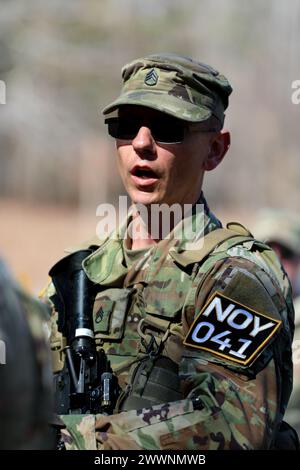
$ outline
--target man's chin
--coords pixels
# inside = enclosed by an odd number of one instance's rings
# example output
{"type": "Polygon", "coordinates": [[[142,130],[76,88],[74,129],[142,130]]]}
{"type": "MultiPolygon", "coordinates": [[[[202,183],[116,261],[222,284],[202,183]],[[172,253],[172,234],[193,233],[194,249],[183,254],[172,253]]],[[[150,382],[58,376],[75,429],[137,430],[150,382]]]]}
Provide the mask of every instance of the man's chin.
{"type": "Polygon", "coordinates": [[[132,202],[136,204],[142,204],[146,206],[153,204],[162,204],[162,199],[157,193],[151,192],[138,191],[134,191],[130,194],[132,202]]]}

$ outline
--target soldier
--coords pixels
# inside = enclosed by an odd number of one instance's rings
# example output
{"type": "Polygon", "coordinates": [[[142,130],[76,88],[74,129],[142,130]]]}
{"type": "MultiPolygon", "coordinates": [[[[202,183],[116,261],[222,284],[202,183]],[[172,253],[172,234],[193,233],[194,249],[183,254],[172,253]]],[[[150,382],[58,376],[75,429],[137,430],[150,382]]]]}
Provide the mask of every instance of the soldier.
{"type": "MultiPolygon", "coordinates": [[[[235,449],[269,449],[279,447],[280,430],[284,429],[283,418],[292,387],[292,370],[291,349],[293,326],[293,309],[289,281],[273,251],[257,240],[241,225],[232,223],[225,228],[209,209],[202,191],[204,173],[218,167],[230,145],[230,133],[223,129],[224,115],[232,88],[224,76],[211,67],[188,58],[170,54],[158,54],[135,60],[122,69],[123,87],[120,96],[102,111],[107,118],[108,133],[116,140],[119,170],[124,185],[133,205],[124,223],[103,240],[87,242],[84,247],[92,250],[81,263],[82,271],[98,290],[93,307],[93,327],[97,348],[104,350],[118,379],[121,390],[113,415],[66,413],[61,417],[67,427],[61,432],[67,449],[235,449]],[[193,209],[183,213],[179,221],[169,218],[170,225],[166,235],[163,217],[155,234],[152,229],[152,208],[164,205],[170,208],[175,204],[183,209],[189,204],[193,209]]],[[[63,335],[63,326],[57,322],[60,299],[51,284],[45,296],[54,303],[52,322],[52,344],[55,375],[60,374],[66,362],[67,352],[63,335]]],[[[287,431],[284,447],[296,446],[292,431],[287,431]]]]}
{"type": "Polygon", "coordinates": [[[9,275],[4,264],[0,259],[0,424],[0,449],[52,449],[55,444],[50,430],[49,423],[52,419],[53,407],[50,359],[50,349],[45,334],[44,325],[49,316],[46,308],[37,301],[32,299],[19,288],[9,275]]]}
{"type": "Polygon", "coordinates": [[[259,215],[253,228],[254,234],[270,245],[278,255],[291,282],[294,301],[295,315],[295,330],[293,346],[294,380],[293,390],[286,416],[287,421],[294,426],[300,436],[300,215],[289,212],[280,210],[264,209],[259,215]]]}

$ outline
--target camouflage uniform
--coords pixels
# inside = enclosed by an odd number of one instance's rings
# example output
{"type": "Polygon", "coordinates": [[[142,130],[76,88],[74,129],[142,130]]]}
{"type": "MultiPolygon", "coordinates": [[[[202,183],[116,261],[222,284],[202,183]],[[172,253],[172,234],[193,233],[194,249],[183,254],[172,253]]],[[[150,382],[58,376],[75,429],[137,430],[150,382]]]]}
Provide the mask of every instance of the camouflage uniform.
{"type": "Polygon", "coordinates": [[[49,422],[52,416],[52,392],[49,344],[46,342],[45,325],[49,317],[49,313],[46,308],[37,301],[32,299],[19,288],[10,277],[3,263],[0,260],[0,338],[5,347],[4,361],[0,366],[0,449],[39,449],[54,448],[53,439],[49,433],[49,422]]]}
{"type": "MultiPolygon", "coordinates": [[[[97,296],[94,308],[94,325],[97,343],[105,349],[121,384],[125,388],[133,361],[144,359],[151,334],[155,334],[157,344],[163,341],[162,354],[178,364],[182,399],[170,403],[153,404],[146,408],[118,413],[112,416],[74,415],[61,416],[68,429],[62,431],[67,448],[116,449],[238,449],[269,448],[274,438],[275,430],[283,416],[292,385],[291,364],[291,337],[292,309],[289,282],[273,252],[261,243],[242,235],[224,242],[198,265],[200,250],[185,250],[185,240],[164,240],[131,265],[126,264],[122,236],[123,226],[119,236],[115,233],[103,242],[97,250],[84,261],[83,266],[89,277],[103,289],[97,296]],[[204,351],[184,347],[182,343],[194,319],[214,292],[219,292],[253,309],[267,313],[270,317],[283,320],[282,327],[273,342],[267,345],[253,363],[245,367],[204,351]],[[142,344],[138,326],[143,321],[145,328],[142,344]]],[[[220,227],[219,222],[206,207],[204,226],[205,235],[220,227]]],[[[56,312],[53,310],[52,343],[56,355],[61,354],[58,346],[62,339],[56,327],[56,312]]],[[[54,294],[50,285],[48,295],[54,294]]]]}
{"type": "MultiPolygon", "coordinates": [[[[163,239],[152,248],[143,250],[128,250],[124,244],[124,234],[130,223],[130,216],[122,226],[104,240],[85,244],[95,250],[81,263],[85,273],[99,288],[93,308],[93,323],[97,347],[105,350],[123,390],[113,415],[62,415],[66,427],[62,434],[67,449],[189,449],[193,450],[214,449],[268,449],[274,446],[292,388],[291,346],[293,331],[293,309],[289,281],[273,251],[236,223],[223,230],[219,221],[210,211],[202,194],[199,202],[205,206],[202,215],[190,214],[175,227],[170,238],[163,239]],[[245,361],[227,352],[229,347],[227,340],[215,339],[215,344],[195,346],[191,340],[197,336],[195,331],[214,300],[219,299],[231,301],[229,309],[236,305],[251,319],[257,314],[256,321],[269,321],[269,325],[276,325],[271,335],[258,342],[252,355],[245,361]],[[183,222],[186,228],[182,237],[174,236],[183,222]]],[[[136,60],[123,69],[124,87],[121,96],[104,110],[105,115],[126,104],[147,106],[187,121],[202,122],[213,116],[222,124],[231,88],[226,78],[210,67],[185,58],[167,54],[136,60]]],[[[57,326],[57,313],[53,305],[51,332],[54,372],[61,370],[64,363],[64,339],[57,326]]],[[[45,294],[45,300],[55,300],[55,291],[51,283],[45,294]]],[[[226,314],[222,311],[215,323],[222,323],[226,314]]],[[[214,329],[213,323],[206,322],[209,328],[214,329]]]]}
{"type": "MultiPolygon", "coordinates": [[[[300,219],[299,215],[290,212],[277,210],[265,209],[259,215],[253,228],[255,234],[268,243],[276,243],[290,251],[290,255],[294,260],[296,266],[298,262],[298,277],[300,274],[300,219]]],[[[295,317],[295,329],[293,345],[294,381],[293,389],[286,415],[286,419],[297,431],[300,436],[300,356],[299,352],[300,346],[300,298],[299,285],[297,285],[297,279],[293,279],[295,317]]],[[[283,259],[283,266],[286,261],[283,259]]]]}
{"type": "Polygon", "coordinates": [[[293,426],[296,430],[300,437],[300,295],[294,300],[295,316],[295,331],[293,345],[293,362],[294,380],[293,389],[290,400],[286,415],[287,422],[293,426]]]}

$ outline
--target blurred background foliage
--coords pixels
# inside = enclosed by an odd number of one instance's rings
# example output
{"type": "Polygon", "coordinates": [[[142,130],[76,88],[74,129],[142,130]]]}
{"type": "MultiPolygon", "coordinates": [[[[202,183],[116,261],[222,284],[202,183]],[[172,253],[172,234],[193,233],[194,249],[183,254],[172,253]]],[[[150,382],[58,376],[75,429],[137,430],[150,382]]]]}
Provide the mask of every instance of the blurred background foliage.
{"type": "MultiPolygon", "coordinates": [[[[122,66],[133,59],[150,53],[170,51],[192,56],[215,67],[227,76],[234,88],[225,125],[232,131],[232,145],[228,156],[216,171],[207,175],[204,190],[213,209],[250,214],[263,206],[286,208],[299,211],[300,174],[299,155],[299,128],[300,105],[291,104],[292,81],[300,78],[300,0],[193,0],[50,0],[0,0],[0,79],[5,81],[7,89],[6,105],[0,105],[0,184],[1,208],[5,201],[19,201],[30,212],[32,207],[55,207],[58,212],[67,206],[80,215],[89,211],[95,217],[96,206],[102,202],[116,202],[123,190],[116,169],[113,143],[106,134],[100,110],[119,93],[122,66]]],[[[1,225],[6,227],[0,243],[4,247],[13,230],[2,215],[1,225]]],[[[67,219],[63,211],[62,221],[67,219]]]]}

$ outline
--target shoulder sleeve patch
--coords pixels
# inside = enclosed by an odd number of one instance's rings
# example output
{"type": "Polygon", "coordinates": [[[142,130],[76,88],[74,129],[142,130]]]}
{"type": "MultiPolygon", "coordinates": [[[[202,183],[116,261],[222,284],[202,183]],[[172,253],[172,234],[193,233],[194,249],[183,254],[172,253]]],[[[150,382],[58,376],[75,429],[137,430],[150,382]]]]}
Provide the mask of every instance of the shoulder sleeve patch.
{"type": "Polygon", "coordinates": [[[270,342],[277,330],[281,327],[282,321],[270,317],[260,312],[254,310],[229,298],[218,292],[215,292],[208,301],[194,321],[184,341],[184,345],[194,348],[204,350],[230,361],[244,366],[252,364],[256,358],[270,342]]]}

